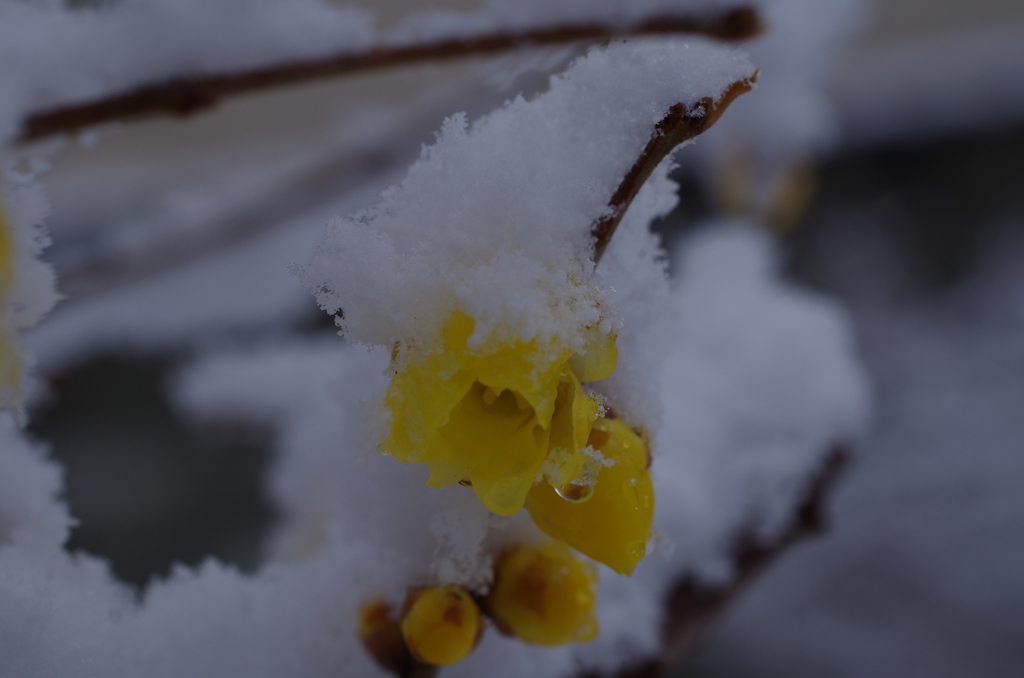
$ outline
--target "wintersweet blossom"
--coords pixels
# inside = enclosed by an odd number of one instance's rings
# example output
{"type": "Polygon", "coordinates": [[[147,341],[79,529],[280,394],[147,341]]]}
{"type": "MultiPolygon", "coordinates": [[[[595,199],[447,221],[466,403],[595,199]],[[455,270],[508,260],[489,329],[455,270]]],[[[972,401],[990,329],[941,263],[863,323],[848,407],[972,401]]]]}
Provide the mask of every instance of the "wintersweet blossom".
{"type": "Polygon", "coordinates": [[[384,400],[392,415],[391,430],[381,449],[401,461],[430,464],[429,486],[440,488],[459,483],[471,487],[485,507],[499,515],[512,515],[521,509],[534,483],[542,477],[554,488],[567,487],[587,474],[589,459],[584,452],[593,425],[600,415],[601,405],[583,390],[580,379],[595,380],[609,376],[615,367],[616,351],[613,335],[594,333],[583,356],[555,341],[544,344],[537,340],[476,349],[469,345],[476,321],[462,312],[455,314],[444,329],[444,349],[404,365],[393,377],[384,400]]]}
{"type": "Polygon", "coordinates": [[[594,396],[585,393],[580,380],[595,381],[611,376],[618,358],[614,335],[588,327],[582,353],[558,345],[519,341],[490,350],[469,348],[476,322],[465,313],[456,313],[446,326],[444,350],[410,362],[397,372],[384,399],[393,416],[391,430],[382,450],[400,460],[430,464],[429,485],[440,488],[459,483],[472,488],[485,507],[500,515],[511,515],[526,506],[537,525],[548,534],[622,574],[630,574],[645,553],[653,519],[654,493],[648,472],[648,450],[642,439],[622,421],[602,417],[602,406],[594,396]]]}

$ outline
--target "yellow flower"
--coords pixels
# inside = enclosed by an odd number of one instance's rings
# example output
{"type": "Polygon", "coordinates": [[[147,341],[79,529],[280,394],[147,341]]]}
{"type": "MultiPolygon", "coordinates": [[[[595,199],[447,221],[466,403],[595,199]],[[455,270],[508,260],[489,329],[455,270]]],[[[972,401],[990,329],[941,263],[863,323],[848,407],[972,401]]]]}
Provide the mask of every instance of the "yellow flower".
{"type": "Polygon", "coordinates": [[[537,525],[549,535],[569,545],[585,555],[607,565],[620,574],[630,574],[645,554],[651,531],[654,509],[654,490],[648,471],[649,463],[647,445],[629,426],[619,419],[602,418],[595,421],[587,442],[605,458],[590,486],[580,488],[578,495],[583,497],[582,501],[568,501],[563,497],[569,494],[564,488],[560,494],[547,483],[540,483],[533,487],[527,497],[525,505],[537,525]]]}
{"type": "Polygon", "coordinates": [[[468,344],[476,322],[465,313],[456,313],[444,330],[445,350],[409,363],[394,376],[383,401],[393,414],[390,433],[383,445],[383,451],[402,461],[430,464],[429,486],[441,488],[460,482],[472,488],[482,503],[495,513],[508,516],[519,511],[535,481],[542,476],[558,487],[569,483],[584,473],[588,458],[582,453],[601,406],[583,391],[579,379],[602,379],[614,371],[616,351],[613,337],[595,332],[587,340],[587,353],[583,357],[557,343],[519,342],[492,350],[472,350],[468,344]]]}
{"type": "Polygon", "coordinates": [[[441,666],[454,664],[466,657],[478,645],[484,629],[484,622],[479,608],[470,595],[460,587],[453,585],[422,588],[413,592],[406,604],[406,610],[401,623],[401,633],[412,655],[424,663],[441,666]]]}
{"type": "Polygon", "coordinates": [[[500,515],[512,515],[525,505],[537,525],[546,533],[620,573],[629,575],[643,556],[650,538],[654,507],[653,487],[648,472],[648,450],[642,439],[621,420],[601,418],[599,402],[583,392],[580,381],[597,381],[611,375],[618,360],[614,337],[589,328],[584,337],[584,351],[580,355],[554,342],[548,345],[523,341],[489,350],[472,350],[468,344],[476,323],[468,315],[458,312],[446,326],[444,350],[407,364],[394,376],[384,400],[393,415],[390,433],[382,449],[401,461],[429,463],[431,474],[427,484],[438,488],[460,483],[471,487],[486,508],[500,515]]]}
{"type": "Polygon", "coordinates": [[[551,646],[575,642],[588,642],[598,634],[598,625],[594,613],[598,581],[595,567],[575,557],[567,547],[555,541],[539,546],[519,547],[502,554],[497,564],[494,584],[486,600],[488,611],[501,631],[532,643],[551,646]]]}

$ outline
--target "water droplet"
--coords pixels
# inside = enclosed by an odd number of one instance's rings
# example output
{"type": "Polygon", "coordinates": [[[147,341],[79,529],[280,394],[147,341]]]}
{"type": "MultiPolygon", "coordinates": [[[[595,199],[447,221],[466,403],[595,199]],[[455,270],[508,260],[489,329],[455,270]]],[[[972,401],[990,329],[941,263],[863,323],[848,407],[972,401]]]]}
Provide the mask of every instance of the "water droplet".
{"type": "Polygon", "coordinates": [[[570,483],[563,486],[554,487],[555,492],[562,498],[573,503],[579,503],[585,501],[593,496],[594,492],[594,483],[580,484],[570,483]]]}

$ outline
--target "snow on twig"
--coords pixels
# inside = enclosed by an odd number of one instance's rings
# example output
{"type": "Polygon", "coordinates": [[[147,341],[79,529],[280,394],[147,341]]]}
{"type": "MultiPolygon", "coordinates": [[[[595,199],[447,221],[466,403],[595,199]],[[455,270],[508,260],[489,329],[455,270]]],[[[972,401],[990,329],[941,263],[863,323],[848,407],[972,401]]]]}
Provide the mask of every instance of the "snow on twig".
{"type": "Polygon", "coordinates": [[[322,57],[291,61],[253,69],[192,76],[186,75],[151,84],[145,84],[78,104],[53,107],[29,113],[23,121],[19,137],[21,142],[34,141],[53,135],[77,131],[97,125],[163,115],[189,115],[210,108],[226,97],[374,69],[505,52],[523,48],[602,40],[618,37],[673,34],[698,34],[725,40],[743,40],[759,34],[764,28],[756,9],[740,6],[711,14],[666,14],[630,24],[583,23],[536,27],[519,31],[499,31],[398,46],[375,46],[362,51],[346,51],[322,57]]]}

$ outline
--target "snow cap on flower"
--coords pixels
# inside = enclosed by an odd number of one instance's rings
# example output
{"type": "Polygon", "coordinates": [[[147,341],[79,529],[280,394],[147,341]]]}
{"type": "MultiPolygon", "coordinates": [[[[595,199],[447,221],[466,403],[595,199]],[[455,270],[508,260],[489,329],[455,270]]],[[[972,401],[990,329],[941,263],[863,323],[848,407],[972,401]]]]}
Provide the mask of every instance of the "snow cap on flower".
{"type": "MultiPolygon", "coordinates": [[[[602,284],[592,262],[592,223],[609,212],[608,201],[647,144],[657,124],[676,103],[696,108],[704,98],[718,98],[732,83],[751,77],[753,69],[741,55],[703,40],[685,43],[651,40],[594,50],[552,81],[549,91],[530,102],[520,97],[469,127],[461,114],[447,119],[435,145],[425,150],[402,184],[386,191],[379,206],[331,224],[326,239],[301,275],[324,309],[335,314],[349,340],[391,347],[393,377],[383,401],[387,411],[380,450],[402,461],[430,464],[430,486],[469,485],[486,508],[502,516],[518,512],[537,483],[563,500],[577,488],[600,482],[588,442],[602,406],[580,383],[609,377],[619,361],[615,340],[620,326],[613,290],[602,284]]],[[[631,492],[600,492],[591,508],[569,511],[574,526],[581,510],[589,526],[606,514],[629,516],[608,533],[564,525],[562,511],[537,498],[534,517],[544,529],[625,574],[644,556],[654,506],[645,464],[623,451],[608,483],[627,483],[631,492]]],[[[620,434],[610,448],[625,450],[627,437],[620,434]]]]}
{"type": "Polygon", "coordinates": [[[584,329],[604,323],[605,333],[617,331],[617,313],[611,291],[601,285],[591,262],[591,223],[608,213],[608,201],[649,140],[655,126],[677,102],[695,108],[703,97],[718,98],[731,83],[750,77],[755,70],[741,53],[702,39],[686,41],[637,40],[593,50],[552,80],[548,91],[529,101],[521,97],[469,125],[463,113],[447,118],[434,145],[425,148],[403,182],[385,192],[379,205],[329,224],[327,237],[300,275],[325,310],[339,315],[339,323],[350,341],[389,346],[400,342],[403,361],[441,349],[445,327],[457,311],[477,322],[467,346],[478,350],[491,336],[508,345],[516,340],[547,345],[553,340],[577,352],[583,348],[584,329]]]}

